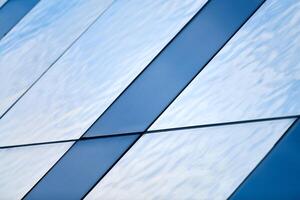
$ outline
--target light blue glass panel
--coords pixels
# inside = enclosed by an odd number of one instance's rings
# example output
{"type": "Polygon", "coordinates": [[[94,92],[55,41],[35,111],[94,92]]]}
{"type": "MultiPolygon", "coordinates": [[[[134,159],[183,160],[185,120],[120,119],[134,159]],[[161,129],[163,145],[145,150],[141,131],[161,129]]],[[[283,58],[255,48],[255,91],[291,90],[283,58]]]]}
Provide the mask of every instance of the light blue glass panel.
{"type": "Polygon", "coordinates": [[[272,147],[294,120],[290,119],[287,120],[280,120],[205,128],[192,129],[164,132],[160,132],[144,135],[127,153],[87,196],[87,199],[226,199],[233,191],[254,168],[258,163],[272,147]]]}
{"type": "Polygon", "coordinates": [[[234,37],[206,67],[154,124],[150,129],[157,129],[224,122],[291,115],[296,115],[300,114],[300,61],[299,57],[300,47],[300,14],[299,9],[300,5],[300,1],[296,0],[289,0],[285,1],[277,0],[268,0],[234,37]]]}
{"type": "Polygon", "coordinates": [[[93,26],[45,75],[0,121],[0,145],[8,145],[77,138],[81,136],[127,86],[149,63],[204,4],[206,0],[191,0],[183,1],[179,0],[169,1],[161,0],[157,1],[147,0],[143,1],[136,0],[132,1],[116,1],[93,26]]]}
{"type": "Polygon", "coordinates": [[[1,82],[0,87],[0,116],[2,116],[9,108],[26,90],[71,44],[74,40],[80,36],[89,25],[111,4],[112,0],[50,0],[42,0],[0,41],[0,78],[1,82]]]}
{"type": "Polygon", "coordinates": [[[181,92],[203,68],[206,64],[224,45],[234,34],[251,16],[263,2],[263,0],[255,0],[244,2],[237,0],[227,0],[225,5],[223,0],[210,1],[205,5],[205,9],[201,10],[184,28],[172,41],[148,66],[143,72],[109,108],[88,130],[85,134],[84,137],[125,133],[140,132],[144,132],[167,107],[181,92]]]}
{"type": "Polygon", "coordinates": [[[69,142],[67,143],[53,144],[33,146],[19,147],[18,148],[0,149],[0,195],[1,199],[21,199],[39,180],[56,162],[65,152],[66,150],[70,148],[73,143],[69,142]]]}

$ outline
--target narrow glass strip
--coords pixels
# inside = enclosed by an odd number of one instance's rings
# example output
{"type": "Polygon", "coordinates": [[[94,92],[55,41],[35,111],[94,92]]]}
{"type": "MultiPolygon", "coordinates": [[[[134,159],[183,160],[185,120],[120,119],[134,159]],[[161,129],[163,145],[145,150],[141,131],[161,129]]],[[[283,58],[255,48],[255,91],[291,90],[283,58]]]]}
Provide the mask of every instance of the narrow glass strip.
{"type": "Polygon", "coordinates": [[[232,196],[230,200],[239,199],[247,200],[254,199],[298,199],[300,195],[300,181],[300,171],[299,173],[300,165],[299,153],[300,149],[300,121],[298,120],[295,124],[278,143],[272,150],[270,153],[260,164],[232,196]]]}
{"type": "Polygon", "coordinates": [[[76,143],[46,175],[25,197],[24,199],[55,199],[59,198],[70,199],[80,199],[93,185],[100,178],[104,175],[107,171],[127,149],[132,144],[139,138],[139,135],[132,135],[130,136],[125,136],[111,137],[87,140],[83,140],[76,143]]]}
{"type": "MultiPolygon", "coordinates": [[[[88,140],[83,140],[76,143],[49,172],[28,194],[24,199],[38,199],[50,197],[53,198],[67,195],[74,195],[72,198],[80,199],[90,191],[94,186],[110,169],[138,139],[141,135],[130,135],[128,136],[117,136],[105,137],[92,141],[99,141],[99,145],[88,145],[88,140]],[[80,149],[85,144],[85,150],[80,149]]],[[[171,92],[161,99],[161,105],[156,101],[157,107],[152,107],[155,111],[154,113],[148,112],[151,108],[139,101],[142,100],[138,96],[147,96],[148,89],[145,86],[145,91],[140,92],[135,88],[144,86],[143,81],[151,84],[156,82],[163,83],[166,74],[162,76],[152,77],[147,75],[149,70],[158,74],[156,70],[163,72],[166,69],[168,73],[172,72],[172,68],[158,68],[163,65],[164,59],[157,59],[151,63],[163,62],[160,64],[153,64],[157,67],[151,65],[138,77],[145,77],[152,78],[151,80],[143,79],[136,79],[121,96],[117,101],[119,103],[113,103],[111,107],[99,119],[105,118],[102,124],[109,133],[115,133],[114,123],[117,128],[128,125],[129,133],[138,130],[142,132],[146,130],[150,125],[158,116],[161,109],[178,94],[185,85],[195,74],[198,68],[194,65],[195,69],[183,74],[185,68],[181,68],[182,76],[176,71],[178,80],[183,79],[179,85],[170,88],[171,92]],[[142,125],[137,128],[131,125],[130,117],[137,118],[137,116],[147,120],[142,120],[142,125]],[[140,107],[142,111],[135,109],[124,110],[121,105],[129,106],[137,104],[145,105],[140,107]],[[127,124],[120,123],[119,115],[127,115],[127,124]],[[113,112],[108,111],[112,108],[113,112]],[[108,124],[103,123],[104,121],[108,124]],[[136,93],[131,92],[136,91],[136,93]]],[[[239,3],[239,0],[234,0],[226,1],[226,5],[222,0],[210,1],[206,5],[199,13],[183,30],[158,57],[165,55],[175,55],[170,53],[179,49],[174,47],[170,48],[173,42],[188,46],[192,44],[188,41],[192,35],[201,33],[200,41],[205,38],[210,40],[209,44],[213,45],[213,49],[209,49],[209,51],[218,50],[252,14],[263,1],[247,1],[250,3],[239,3]],[[218,28],[221,23],[224,30],[221,35],[218,28]],[[225,23],[223,19],[229,20],[230,23],[225,23]],[[224,23],[229,25],[224,27],[224,23]],[[195,31],[191,31],[191,26],[195,31]],[[200,29],[204,31],[197,32],[200,29]],[[232,14],[239,13],[240,15],[232,14]]],[[[206,58],[208,59],[217,52],[210,52],[206,58]]],[[[199,60],[192,61],[196,66],[199,60]]],[[[153,102],[149,98],[148,105],[153,102]]],[[[202,52],[206,51],[203,46],[202,52]]],[[[200,69],[203,67],[200,62],[200,69]]],[[[201,62],[206,62],[209,60],[205,60],[201,62]]],[[[198,40],[192,42],[199,42],[198,40]]],[[[192,52],[196,54],[199,52],[192,52]]]]}
{"type": "Polygon", "coordinates": [[[0,29],[0,41],[20,20],[40,1],[38,0],[8,0],[10,1],[5,2],[7,1],[0,2],[0,29]]]}
{"type": "Polygon", "coordinates": [[[159,129],[227,122],[231,121],[246,120],[294,115],[300,115],[300,61],[299,57],[300,47],[300,1],[296,0],[268,0],[227,44],[186,89],[150,128],[152,130],[159,129]]]}
{"type": "Polygon", "coordinates": [[[209,1],[206,5],[190,22],[166,48],[156,58],[147,68],[134,82],[92,126],[85,135],[85,137],[100,135],[106,135],[130,132],[137,132],[146,130],[152,123],[202,69],[218,51],[232,36],[255,11],[263,2],[263,0],[246,1],[234,0],[229,0],[225,2],[220,0],[209,1]]]}
{"type": "Polygon", "coordinates": [[[86,199],[226,199],[243,180],[253,169],[284,133],[294,120],[293,118],[288,120],[281,120],[222,126],[205,128],[201,128],[148,134],[143,135],[140,139],[115,166],[88,195],[86,199]]]}

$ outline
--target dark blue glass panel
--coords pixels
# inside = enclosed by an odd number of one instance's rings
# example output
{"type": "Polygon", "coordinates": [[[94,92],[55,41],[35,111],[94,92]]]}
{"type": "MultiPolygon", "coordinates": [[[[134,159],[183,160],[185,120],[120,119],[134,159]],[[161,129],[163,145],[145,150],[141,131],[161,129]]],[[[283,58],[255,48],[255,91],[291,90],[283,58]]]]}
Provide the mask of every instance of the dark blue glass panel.
{"type": "Polygon", "coordinates": [[[300,195],[300,161],[299,157],[300,147],[300,121],[298,120],[294,126],[283,137],[270,153],[260,164],[246,180],[237,190],[230,199],[245,200],[249,199],[250,200],[257,199],[255,200],[276,199],[299,199],[300,195]]]}
{"type": "Polygon", "coordinates": [[[38,0],[8,0],[0,9],[0,39],[6,35],[24,16],[40,1],[38,0]]]}
{"type": "Polygon", "coordinates": [[[174,99],[201,70],[217,52],[232,36],[264,1],[262,0],[250,0],[246,1],[234,0],[211,0],[203,8],[163,51],[156,58],[134,82],[91,127],[85,135],[85,137],[123,133],[130,132],[137,132],[145,130],[174,99]]]}
{"type": "MultiPolygon", "coordinates": [[[[247,20],[264,1],[262,0],[251,0],[247,1],[233,0],[224,1],[222,0],[211,0],[203,8],[192,20],[158,56],[147,68],[103,114],[87,132],[86,137],[93,136],[132,132],[144,132],[172,101],[202,69],[205,65],[247,20]]],[[[81,141],[75,144],[72,148],[29,193],[25,199],[40,199],[58,197],[62,198],[68,194],[73,196],[67,198],[73,198],[80,199],[90,191],[94,185],[133,144],[138,139],[139,135],[133,135],[124,142],[120,142],[122,137],[116,137],[111,141],[108,136],[105,143],[101,142],[96,148],[85,146],[85,150],[80,146],[86,142],[81,141]],[[118,142],[111,142],[119,138],[118,142]]],[[[104,138],[97,141],[105,141],[104,138]]]]}
{"type": "Polygon", "coordinates": [[[127,136],[121,136],[102,138],[86,140],[82,140],[76,143],[49,172],[31,191],[30,193],[25,196],[25,199],[79,199],[97,182],[118,159],[128,148],[133,143],[138,139],[139,135],[131,135],[127,136]]]}

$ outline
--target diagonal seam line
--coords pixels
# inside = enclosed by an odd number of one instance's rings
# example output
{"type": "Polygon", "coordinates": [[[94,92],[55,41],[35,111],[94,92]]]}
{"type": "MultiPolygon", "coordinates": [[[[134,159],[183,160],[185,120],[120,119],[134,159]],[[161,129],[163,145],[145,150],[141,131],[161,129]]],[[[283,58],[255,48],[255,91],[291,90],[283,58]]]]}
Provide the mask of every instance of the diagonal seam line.
{"type": "MultiPolygon", "coordinates": [[[[264,0],[253,12],[253,13],[249,15],[246,19],[240,26],[227,40],[204,65],[186,85],[175,97],[162,111],[153,121],[147,128],[146,130],[148,130],[152,125],[164,112],[177,98],[185,89],[197,76],[197,75],[201,73],[201,72],[207,65],[221,50],[234,36],[248,21],[256,12],[265,2],[267,0],[264,0]]],[[[87,191],[85,195],[81,198],[84,199],[94,188],[109,172],[117,163],[118,161],[122,159],[122,158],[128,150],[129,151],[132,146],[130,146],[125,152],[124,154],[120,156],[114,164],[106,171],[102,177],[100,177],[98,181],[91,187],[89,191],[87,191]]],[[[202,8],[203,10],[205,6],[208,5],[209,0],[208,2],[197,12],[201,12],[202,8]]],[[[141,136],[133,143],[135,144],[143,134],[142,132],[141,136]]],[[[190,23],[197,14],[189,21],[190,23]]],[[[187,25],[184,27],[185,28],[187,25]]]]}
{"type": "MultiPolygon", "coordinates": [[[[180,90],[178,95],[175,95],[175,97],[173,97],[173,100],[171,100],[163,111],[159,114],[158,115],[146,129],[147,130],[155,121],[179,95],[187,86],[202,70],[209,62],[223,47],[238,31],[248,20],[265,1],[266,0],[260,2],[257,7],[253,10],[249,16],[245,16],[244,20],[239,25],[237,29],[232,32],[228,38],[229,39],[225,39],[224,44],[219,47],[217,51],[216,49],[216,53],[214,53],[206,64],[204,64],[202,69],[198,71],[192,80],[187,82],[183,88],[183,89],[180,90]]],[[[114,163],[109,170],[106,171],[104,175],[100,178],[99,179],[96,183],[84,196],[86,196],[90,190],[92,190],[95,186],[109,171],[122,157],[124,154],[115,162],[114,163]]],[[[74,146],[71,146],[70,149],[65,152],[65,153],[50,169],[39,181],[40,182],[51,170],[60,160],[61,158],[67,154],[67,152],[74,146]]],[[[26,197],[26,196],[38,183],[37,183],[23,198],[26,197]]],[[[118,98],[125,92],[123,91],[118,98]]],[[[186,27],[186,25],[182,28],[182,29],[186,27]]],[[[126,151],[127,151],[130,149],[128,148],[126,151]]],[[[174,38],[177,36],[176,34],[174,38]]],[[[191,21],[190,19],[189,23],[191,21]]],[[[172,41],[171,39],[170,43],[172,41]]],[[[169,44],[165,45],[168,46],[168,45],[169,44]]],[[[141,133],[140,137],[142,135],[141,133]]],[[[162,52],[164,49],[163,47],[163,49],[162,52]]],[[[156,57],[153,59],[154,60],[156,57]]],[[[125,89],[126,90],[128,87],[125,89]]]]}
{"type": "MultiPolygon", "coordinates": [[[[105,114],[109,109],[125,92],[138,78],[138,77],[142,75],[143,73],[151,64],[165,49],[176,37],[185,27],[187,27],[190,22],[196,17],[197,13],[201,12],[207,5],[210,0],[208,0],[202,8],[200,8],[198,12],[184,25],[178,33],[174,35],[174,36],[165,46],[151,61],[133,80],[116,98],[105,110],[95,121],[84,133],[80,138],[82,138],[88,131],[96,122],[99,118],[105,114]]],[[[22,200],[39,184],[42,179],[48,175],[51,170],[55,167],[70,150],[75,144],[76,142],[75,140],[75,143],[71,145],[71,146],[57,161],[39,180],[23,197],[22,200]]],[[[112,167],[124,156],[122,155],[117,161],[117,162],[112,165],[112,167]]],[[[90,192],[88,191],[84,196],[83,198],[90,192]]],[[[136,142],[141,136],[133,143],[134,145],[136,142]]],[[[125,151],[125,153],[130,149],[130,148],[125,151]]],[[[108,171],[103,175],[105,176],[108,171]]],[[[93,188],[95,186],[94,184],[93,188]]],[[[150,126],[147,128],[148,129],[150,126]]],[[[1,116],[0,118],[1,120],[1,116]]]]}
{"type": "Polygon", "coordinates": [[[108,112],[111,107],[116,103],[118,99],[120,99],[123,94],[138,80],[138,78],[142,76],[142,75],[149,67],[154,61],[157,57],[159,57],[162,53],[175,39],[180,33],[184,29],[187,27],[196,16],[196,15],[204,9],[207,5],[210,0],[208,0],[196,13],[173,37],[160,51],[147,65],[129,84],[126,87],[114,100],[103,112],[90,126],[84,133],[81,137],[83,137],[91,128],[104,114],[108,112]]]}
{"type": "Polygon", "coordinates": [[[243,124],[261,122],[272,121],[288,119],[296,119],[300,118],[300,115],[292,115],[288,116],[277,117],[265,118],[261,118],[246,120],[237,121],[223,122],[219,123],[207,124],[191,126],[180,127],[163,129],[153,130],[148,131],[147,133],[153,133],[160,132],[173,131],[189,129],[202,128],[210,127],[223,126],[232,125],[243,124]]]}
{"type": "MultiPolygon", "coordinates": [[[[0,43],[2,39],[3,41],[3,38],[5,38],[7,34],[11,32],[11,31],[15,29],[15,28],[20,22],[24,20],[24,19],[34,8],[35,7],[39,4],[41,0],[39,0],[24,16],[10,29],[0,38],[0,43]]],[[[4,5],[5,7],[7,3],[8,5],[9,0],[7,0],[2,6],[0,9],[0,13],[3,8],[4,10],[4,5]]],[[[0,116],[0,120],[2,117],[3,116],[0,116]]]]}
{"type": "MultiPolygon", "coordinates": [[[[3,8],[8,2],[8,0],[0,7],[0,13],[3,8]]],[[[25,14],[24,18],[26,16],[25,14]]],[[[5,36],[6,35],[2,36],[5,37],[5,36]]],[[[39,2],[36,4],[37,5],[39,2]]]]}
{"type": "Polygon", "coordinates": [[[103,138],[114,137],[125,136],[141,134],[145,134],[162,133],[172,131],[185,130],[203,128],[222,126],[225,126],[243,124],[261,122],[272,121],[288,119],[296,119],[294,120],[300,119],[300,115],[291,115],[289,116],[274,117],[268,118],[262,118],[246,120],[235,121],[223,122],[219,123],[205,124],[189,126],[185,126],[172,128],[160,129],[152,130],[141,132],[132,132],[116,134],[108,135],[100,135],[96,136],[84,137],[77,139],[73,139],[59,140],[46,142],[34,143],[15,145],[5,146],[1,146],[0,149],[16,148],[21,147],[35,146],[60,143],[73,142],[87,140],[103,138]]]}
{"type": "Polygon", "coordinates": [[[251,176],[258,167],[262,165],[263,161],[270,155],[283,139],[289,132],[297,123],[300,119],[298,117],[288,128],[282,135],[271,148],[268,153],[265,154],[265,155],[260,161],[248,175],[244,179],[236,188],[227,199],[231,199],[231,198],[238,190],[251,176]]]}
{"type": "Polygon", "coordinates": [[[90,29],[103,14],[114,4],[116,0],[113,0],[109,6],[97,17],[96,18],[80,35],[65,49],[60,56],[56,58],[42,74],[26,89],[17,99],[0,117],[0,120],[13,108],[28,91],[44,76],[56,63],[76,42],[90,29]]]}

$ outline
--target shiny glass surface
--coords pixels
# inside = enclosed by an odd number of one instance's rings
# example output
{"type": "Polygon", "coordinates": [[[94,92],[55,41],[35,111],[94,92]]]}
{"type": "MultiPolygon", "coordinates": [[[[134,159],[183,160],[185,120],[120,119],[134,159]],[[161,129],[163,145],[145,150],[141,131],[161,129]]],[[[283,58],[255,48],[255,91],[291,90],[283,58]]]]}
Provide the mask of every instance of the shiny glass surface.
{"type": "Polygon", "coordinates": [[[84,136],[87,137],[101,135],[109,135],[123,133],[141,132],[145,131],[166,108],[200,71],[205,65],[231,37],[247,20],[263,2],[262,0],[254,0],[245,2],[238,0],[227,0],[225,5],[223,0],[209,1],[205,6],[172,41],[149,65],[143,72],[109,108],[88,130],[84,136]]]}
{"type": "Polygon", "coordinates": [[[0,195],[1,199],[21,199],[39,180],[65,152],[73,143],[69,142],[68,143],[52,144],[33,146],[20,147],[16,148],[0,149],[0,195]]]}
{"type": "MultiPolygon", "coordinates": [[[[180,89],[192,78],[194,73],[202,67],[198,65],[207,61],[211,56],[235,31],[247,18],[259,4],[260,2],[245,4],[236,4],[238,0],[227,1],[228,8],[226,10],[222,1],[216,1],[205,6],[206,10],[197,15],[160,55],[158,60],[153,61],[143,74],[132,84],[110,108],[113,112],[107,111],[99,119],[105,118],[100,127],[104,127],[109,132],[115,132],[115,129],[125,125],[126,130],[135,131],[129,119],[135,118],[141,118],[140,130],[144,132],[161,111],[169,100],[174,98],[180,89]],[[148,95],[152,96],[156,95],[150,92],[158,90],[150,89],[154,82],[163,86],[169,78],[163,78],[156,75],[163,71],[164,75],[168,77],[174,66],[181,66],[185,64],[192,69],[185,69],[185,74],[181,73],[180,67],[175,68],[181,80],[176,79],[170,85],[176,82],[176,87],[171,88],[167,86],[168,90],[164,91],[165,99],[158,98],[155,107],[152,99],[147,99],[148,95]],[[220,37],[213,37],[219,41],[213,41],[209,52],[200,46],[214,33],[220,37]],[[228,23],[221,35],[218,28],[221,23],[222,25],[224,16],[231,16],[226,19],[232,19],[231,23],[228,23]],[[188,50],[187,46],[191,48],[195,51],[199,50],[203,52],[203,58],[199,60],[198,55],[190,55],[190,51],[183,53],[181,52],[188,50]],[[181,57],[190,58],[190,62],[178,63],[178,60],[172,61],[176,55],[181,53],[181,57]],[[152,102],[152,110],[156,110],[153,115],[147,107],[147,100],[152,102]],[[120,115],[126,115],[125,123],[120,123],[120,115]],[[135,108],[129,106],[138,104],[135,108]],[[143,98],[137,98],[140,94],[143,98]],[[233,10],[238,12],[232,14],[233,10]],[[217,13],[214,17],[210,15],[217,13]],[[213,23],[208,23],[209,19],[213,23]],[[132,91],[127,95],[128,91],[132,91]],[[202,38],[197,40],[197,37],[202,38]]],[[[57,164],[32,190],[25,199],[53,199],[65,196],[74,199],[79,199],[87,193],[99,179],[101,179],[112,166],[122,155],[139,137],[139,134],[119,137],[109,137],[79,141],[71,148],[57,164]]]]}
{"type": "Polygon", "coordinates": [[[298,199],[300,195],[300,190],[299,192],[300,184],[300,171],[299,173],[300,165],[299,155],[300,147],[300,120],[291,128],[272,150],[270,153],[245,181],[238,189],[230,199],[245,200],[251,200],[255,199],[259,200],[268,199],[298,199]]]}
{"type": "Polygon", "coordinates": [[[206,0],[169,1],[161,0],[155,1],[149,0],[141,1],[135,0],[133,1],[116,1],[101,17],[43,77],[0,121],[0,145],[8,145],[75,138],[80,137],[114,100],[127,86],[195,14],[204,4],[206,0]]]}
{"type": "Polygon", "coordinates": [[[40,1],[38,0],[25,0],[27,1],[21,0],[10,0],[7,2],[0,2],[0,40],[27,14],[28,14],[33,7],[40,1]]]}
{"type": "Polygon", "coordinates": [[[86,199],[226,199],[251,171],[272,147],[294,120],[290,119],[288,120],[281,120],[242,124],[183,130],[153,133],[144,135],[122,158],[86,197],[86,199]]]}
{"type": "Polygon", "coordinates": [[[139,137],[139,135],[131,135],[127,136],[110,137],[78,141],[71,148],[41,181],[28,193],[24,199],[41,199],[45,200],[60,199],[81,199],[90,189],[111,167],[121,156],[139,137]]]}
{"type": "MultiPolygon", "coordinates": [[[[1,82],[0,87],[0,116],[2,116],[9,108],[30,86],[72,43],[107,7],[111,4],[112,0],[52,0],[41,0],[5,37],[0,40],[0,78],[1,82]]],[[[28,0],[19,0],[24,4],[28,4],[28,0]]]]}
{"type": "Polygon", "coordinates": [[[299,9],[300,5],[300,1],[296,0],[289,0],[285,1],[277,0],[268,0],[241,29],[209,64],[204,69],[186,89],[162,115],[153,125],[150,129],[157,129],[214,123],[283,116],[300,114],[300,106],[299,102],[300,94],[300,62],[299,58],[300,46],[300,14],[299,9]]]}

